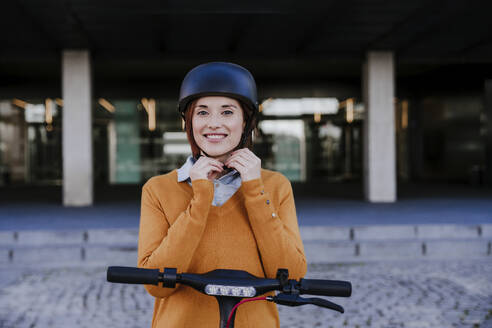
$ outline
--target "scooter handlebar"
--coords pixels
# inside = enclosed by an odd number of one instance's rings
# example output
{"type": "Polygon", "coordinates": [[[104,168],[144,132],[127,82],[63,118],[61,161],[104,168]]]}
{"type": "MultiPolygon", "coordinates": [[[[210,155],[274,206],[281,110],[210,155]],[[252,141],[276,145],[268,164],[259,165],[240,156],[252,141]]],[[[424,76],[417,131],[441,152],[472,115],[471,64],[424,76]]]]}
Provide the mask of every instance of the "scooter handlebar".
{"type": "MultiPolygon", "coordinates": [[[[158,285],[159,282],[164,282],[164,287],[175,287],[175,282],[181,282],[200,290],[208,283],[210,279],[217,279],[217,274],[228,274],[230,275],[236,271],[230,270],[216,270],[204,275],[186,274],[178,275],[180,279],[177,279],[175,269],[166,269],[163,274],[157,269],[148,269],[129,267],[110,266],[107,271],[107,281],[117,283],[158,285]],[[166,270],[169,271],[174,270],[172,275],[166,274],[166,270]],[[185,277],[184,281],[180,281],[185,277]]],[[[350,297],[352,288],[351,283],[346,281],[309,279],[300,279],[297,287],[300,294],[342,297],[350,297]]],[[[258,279],[243,271],[240,275],[236,274],[223,282],[226,286],[237,279],[233,278],[241,278],[242,281],[254,278],[248,285],[254,285],[261,294],[271,290],[280,290],[280,286],[273,279],[258,279]]],[[[241,285],[242,283],[233,284],[231,285],[241,285]]]]}
{"type": "Polygon", "coordinates": [[[346,281],[327,280],[309,279],[301,279],[299,284],[299,288],[300,294],[319,295],[323,296],[346,297],[350,297],[352,289],[351,283],[346,281]]]}
{"type": "Polygon", "coordinates": [[[162,275],[158,269],[148,269],[128,267],[110,266],[112,267],[108,267],[107,274],[107,281],[116,283],[137,284],[146,284],[157,285],[160,280],[160,276],[162,275]]]}

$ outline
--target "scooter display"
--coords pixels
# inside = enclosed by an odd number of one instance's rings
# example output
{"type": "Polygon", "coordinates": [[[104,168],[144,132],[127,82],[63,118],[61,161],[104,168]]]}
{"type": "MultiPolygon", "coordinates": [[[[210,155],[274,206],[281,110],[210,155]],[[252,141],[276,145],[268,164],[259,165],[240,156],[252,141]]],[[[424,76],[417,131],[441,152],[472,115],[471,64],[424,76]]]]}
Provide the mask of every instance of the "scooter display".
{"type": "Polygon", "coordinates": [[[160,282],[164,288],[175,288],[177,283],[189,286],[206,295],[215,297],[219,305],[220,317],[220,328],[233,328],[237,307],[246,302],[264,300],[287,306],[300,306],[310,304],[344,313],[344,309],[339,305],[322,298],[307,298],[299,296],[304,294],[313,295],[339,297],[350,297],[352,290],[351,283],[346,281],[311,279],[289,279],[288,269],[278,269],[276,279],[260,278],[245,271],[218,269],[203,274],[185,273],[177,273],[176,268],[165,268],[163,272],[158,269],[146,269],[130,267],[122,267],[112,266],[107,269],[107,281],[114,283],[159,285],[160,282]],[[261,296],[270,291],[279,291],[275,296],[261,296]]]}

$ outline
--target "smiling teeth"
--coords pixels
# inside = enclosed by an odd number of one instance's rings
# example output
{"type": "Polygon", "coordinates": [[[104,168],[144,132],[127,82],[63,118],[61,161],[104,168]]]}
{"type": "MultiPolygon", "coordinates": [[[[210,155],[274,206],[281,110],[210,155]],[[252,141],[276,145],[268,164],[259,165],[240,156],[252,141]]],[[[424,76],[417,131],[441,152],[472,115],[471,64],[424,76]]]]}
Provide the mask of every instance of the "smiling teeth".
{"type": "Polygon", "coordinates": [[[225,135],[208,135],[205,137],[213,139],[218,139],[225,138],[225,135]]]}

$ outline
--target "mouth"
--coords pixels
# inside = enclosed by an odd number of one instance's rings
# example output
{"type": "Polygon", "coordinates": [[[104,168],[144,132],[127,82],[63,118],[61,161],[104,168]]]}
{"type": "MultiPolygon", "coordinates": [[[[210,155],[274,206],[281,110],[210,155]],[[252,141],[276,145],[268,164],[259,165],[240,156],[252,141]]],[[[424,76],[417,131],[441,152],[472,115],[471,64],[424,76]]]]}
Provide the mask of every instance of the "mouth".
{"type": "Polygon", "coordinates": [[[203,135],[206,139],[211,140],[219,140],[223,139],[227,137],[227,134],[217,133],[212,133],[208,134],[205,134],[203,135]]]}

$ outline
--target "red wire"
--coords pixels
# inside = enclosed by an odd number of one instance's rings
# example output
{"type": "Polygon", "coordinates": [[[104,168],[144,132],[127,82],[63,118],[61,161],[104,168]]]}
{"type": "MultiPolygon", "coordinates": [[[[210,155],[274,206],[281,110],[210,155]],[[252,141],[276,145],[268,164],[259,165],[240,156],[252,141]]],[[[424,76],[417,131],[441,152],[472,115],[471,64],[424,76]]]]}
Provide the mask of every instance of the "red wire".
{"type": "Polygon", "coordinates": [[[225,327],[229,328],[230,323],[234,313],[239,306],[244,303],[252,301],[265,300],[266,300],[267,297],[265,295],[264,297],[260,297],[244,299],[234,306],[233,309],[232,309],[227,322],[227,326],[225,327]]]}

